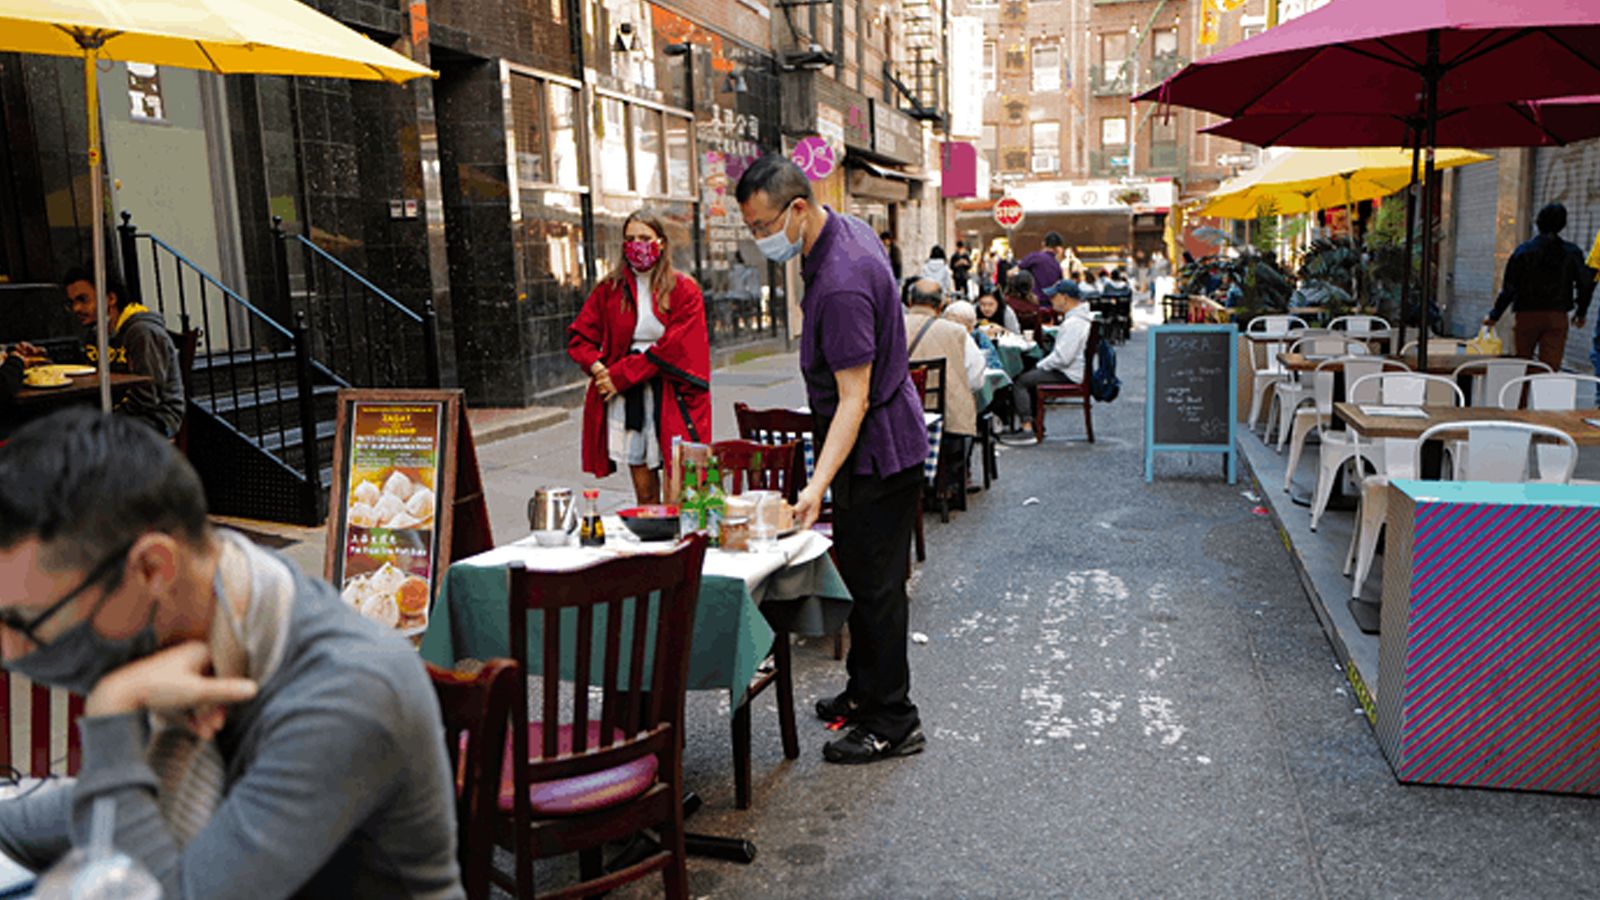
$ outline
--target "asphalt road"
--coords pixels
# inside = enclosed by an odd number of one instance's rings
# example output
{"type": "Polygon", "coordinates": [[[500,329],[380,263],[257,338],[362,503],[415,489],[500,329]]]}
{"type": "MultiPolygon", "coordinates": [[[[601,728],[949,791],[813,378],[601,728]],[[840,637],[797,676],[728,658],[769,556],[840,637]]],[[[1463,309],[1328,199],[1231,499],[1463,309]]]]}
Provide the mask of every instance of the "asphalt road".
{"type": "MultiPolygon", "coordinates": [[[[831,660],[831,641],[808,641],[795,651],[802,758],[783,760],[770,691],[755,712],[755,807],[734,810],[726,696],[691,694],[685,776],[708,801],[690,828],[749,837],[760,849],[753,865],[691,860],[689,880],[696,896],[735,897],[1582,897],[1598,895],[1600,806],[1577,798],[1400,786],[1395,780],[1353,698],[1270,520],[1223,478],[1216,458],[1163,457],[1153,485],[1142,481],[1143,333],[1121,349],[1122,397],[1095,410],[1098,443],[1084,444],[1075,412],[1055,411],[1046,443],[1003,451],[1000,480],[945,526],[927,517],[929,557],[912,582],[912,629],[928,639],[912,645],[913,698],[921,707],[929,748],[919,756],[856,768],[823,764],[819,746],[833,735],[808,714],[812,701],[843,686],[843,665],[831,660]]],[[[576,471],[576,424],[569,424],[483,449],[497,532],[517,528],[521,501],[536,482],[588,484],[576,471]]],[[[732,434],[732,399],[764,404],[801,401],[791,355],[719,371],[715,384],[718,434],[732,434]]],[[[618,893],[627,897],[655,895],[657,882],[618,893]]]]}

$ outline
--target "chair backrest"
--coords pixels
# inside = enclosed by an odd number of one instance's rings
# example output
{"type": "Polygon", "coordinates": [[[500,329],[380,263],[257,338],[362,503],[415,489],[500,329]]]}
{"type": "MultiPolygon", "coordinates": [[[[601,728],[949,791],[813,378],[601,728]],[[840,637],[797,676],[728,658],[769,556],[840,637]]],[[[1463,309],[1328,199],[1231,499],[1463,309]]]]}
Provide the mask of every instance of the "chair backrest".
{"type": "Polygon", "coordinates": [[[944,415],[946,407],[946,360],[940,359],[913,360],[908,364],[913,382],[917,384],[924,411],[944,415]]]}
{"type": "Polygon", "coordinates": [[[1549,451],[1536,454],[1540,473],[1534,481],[1565,484],[1570,481],[1577,459],[1577,447],[1573,438],[1561,430],[1534,424],[1494,421],[1470,421],[1435,425],[1422,433],[1415,449],[1415,471],[1420,472],[1422,447],[1429,441],[1466,432],[1466,450],[1456,458],[1455,480],[1518,483],[1529,480],[1531,447],[1549,451]]]}
{"type": "Polygon", "coordinates": [[[1579,385],[1589,385],[1600,392],[1600,377],[1565,372],[1561,373],[1535,374],[1511,379],[1502,386],[1498,395],[1498,405],[1504,409],[1522,409],[1525,400],[1527,409],[1568,411],[1579,409],[1579,385]]]}
{"type": "Polygon", "coordinates": [[[1304,329],[1308,327],[1307,322],[1299,316],[1274,314],[1258,316],[1250,320],[1246,327],[1247,333],[1258,332],[1268,334],[1282,334],[1286,335],[1297,329],[1304,329]]]}
{"type": "MultiPolygon", "coordinates": [[[[1467,351],[1467,339],[1431,338],[1428,344],[1428,352],[1430,356],[1447,355],[1464,355],[1467,351]]],[[[1418,346],[1418,341],[1411,341],[1403,345],[1400,351],[1400,355],[1417,352],[1418,346]]]]}
{"type": "Polygon", "coordinates": [[[1451,376],[1459,384],[1470,384],[1467,392],[1470,405],[1479,406],[1490,406],[1496,404],[1505,385],[1512,380],[1528,375],[1530,369],[1545,372],[1551,371],[1547,365],[1535,360],[1504,358],[1473,359],[1456,367],[1451,376]]]}
{"type": "MultiPolygon", "coordinates": [[[[1407,371],[1394,371],[1368,375],[1357,379],[1348,386],[1347,396],[1365,398],[1364,390],[1370,385],[1376,384],[1377,396],[1370,401],[1386,405],[1415,406],[1460,406],[1465,404],[1465,396],[1455,382],[1447,377],[1407,371]]],[[[1369,402],[1365,399],[1354,402],[1369,402]]]]}
{"type": "Polygon", "coordinates": [[[53,774],[77,775],[81,762],[81,746],[76,721],[83,715],[84,701],[82,697],[32,683],[19,676],[15,685],[9,672],[0,669],[0,764],[11,766],[28,777],[43,778],[53,774]],[[58,733],[63,735],[64,753],[54,753],[52,738],[58,733]],[[14,747],[12,738],[19,717],[23,746],[14,747]],[[13,699],[22,699],[25,710],[19,709],[13,699]],[[54,763],[65,763],[58,769],[54,763]],[[15,757],[20,751],[22,759],[15,757]]]}
{"type": "Polygon", "coordinates": [[[477,671],[469,673],[425,664],[439,701],[457,797],[458,854],[466,895],[471,900],[487,900],[490,896],[498,797],[501,786],[506,740],[512,705],[517,699],[521,668],[511,659],[490,659],[477,671]]]}
{"type": "Polygon", "coordinates": [[[796,502],[801,486],[794,477],[794,456],[801,451],[801,444],[797,441],[781,444],[767,444],[755,441],[741,439],[715,442],[711,446],[711,452],[718,460],[725,482],[725,489],[735,494],[751,490],[769,490],[777,492],[792,503],[796,502]]]}
{"type": "Polygon", "coordinates": [[[1291,344],[1289,352],[1323,356],[1338,355],[1367,355],[1370,351],[1366,344],[1360,341],[1351,340],[1343,336],[1323,334],[1303,337],[1296,340],[1291,344]]]}
{"type": "Polygon", "coordinates": [[[1331,331],[1343,331],[1353,336],[1361,336],[1366,337],[1386,335],[1392,331],[1391,327],[1387,320],[1377,316],[1365,315],[1348,315],[1337,317],[1328,323],[1327,328],[1331,331]]]}
{"type": "MultiPolygon", "coordinates": [[[[519,696],[512,707],[515,826],[525,832],[531,827],[530,785],[601,773],[653,755],[657,761],[658,788],[664,785],[668,803],[677,803],[681,795],[683,720],[692,627],[706,546],[706,535],[695,532],[667,552],[636,554],[609,559],[578,569],[555,572],[510,569],[509,638],[512,655],[525,672],[542,675],[540,747],[530,747],[526,679],[519,679],[519,696]],[[571,682],[569,716],[563,719],[562,682],[571,682]],[[538,644],[529,647],[530,619],[538,614],[538,644]],[[599,717],[591,713],[591,686],[601,693],[599,717]],[[530,653],[538,651],[537,665],[530,665],[530,653]]],[[[659,803],[653,787],[638,799],[659,803]]]]}
{"type": "MultiPolygon", "coordinates": [[[[809,413],[783,408],[754,409],[742,402],[735,402],[734,409],[739,435],[743,439],[770,445],[797,442],[801,449],[794,454],[792,482],[802,488],[810,475],[805,449],[812,444],[815,421],[809,413]]],[[[823,514],[824,518],[832,512],[829,505],[825,500],[823,514]]],[[[789,498],[791,503],[798,498],[789,498]]]]}

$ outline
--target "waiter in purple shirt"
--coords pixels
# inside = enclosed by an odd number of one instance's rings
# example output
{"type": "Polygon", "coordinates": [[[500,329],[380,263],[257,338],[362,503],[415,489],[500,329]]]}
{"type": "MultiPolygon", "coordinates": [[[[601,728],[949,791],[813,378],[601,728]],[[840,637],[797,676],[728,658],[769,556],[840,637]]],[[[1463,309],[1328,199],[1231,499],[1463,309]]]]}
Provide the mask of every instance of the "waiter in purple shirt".
{"type": "Polygon", "coordinates": [[[796,506],[796,525],[808,528],[816,521],[824,496],[832,489],[834,543],[840,573],[853,598],[847,687],[839,695],[817,701],[816,712],[824,721],[846,720],[851,727],[847,735],[824,745],[824,760],[837,763],[866,763],[919,752],[926,746],[917,709],[909,697],[907,566],[928,443],[920,400],[909,377],[903,317],[889,260],[876,234],[864,221],[817,204],[804,171],[784,157],[769,154],[746,171],[735,189],[742,216],[763,254],[780,265],[803,253],[804,292],[800,363],[821,450],[796,506]]]}
{"type": "Polygon", "coordinates": [[[1050,231],[1043,237],[1043,248],[1027,255],[1017,264],[1018,268],[1028,271],[1034,278],[1034,290],[1036,299],[1041,306],[1050,306],[1050,300],[1044,293],[1044,289],[1058,283],[1062,278],[1061,262],[1065,255],[1064,240],[1058,232],[1050,231]]]}

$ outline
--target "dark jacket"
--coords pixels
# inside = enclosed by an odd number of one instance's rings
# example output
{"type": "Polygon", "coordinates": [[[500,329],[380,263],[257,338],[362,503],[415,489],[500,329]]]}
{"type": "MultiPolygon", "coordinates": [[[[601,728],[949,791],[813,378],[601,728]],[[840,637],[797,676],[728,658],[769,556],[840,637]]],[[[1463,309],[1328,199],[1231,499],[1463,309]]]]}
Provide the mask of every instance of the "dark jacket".
{"type": "Polygon", "coordinates": [[[1541,234],[1517,247],[1508,262],[1502,290],[1488,318],[1498,321],[1508,307],[1520,312],[1554,311],[1565,312],[1575,307],[1578,317],[1585,317],[1595,286],[1595,273],[1585,265],[1583,250],[1555,234],[1541,234]]]}
{"type": "MultiPolygon", "coordinates": [[[[185,411],[185,399],[177,350],[161,316],[141,305],[135,304],[123,308],[108,340],[112,371],[150,376],[152,382],[130,389],[117,404],[116,411],[145,422],[168,438],[176,436],[185,411]]],[[[84,357],[91,364],[98,364],[96,329],[90,328],[84,340],[84,357]]]]}

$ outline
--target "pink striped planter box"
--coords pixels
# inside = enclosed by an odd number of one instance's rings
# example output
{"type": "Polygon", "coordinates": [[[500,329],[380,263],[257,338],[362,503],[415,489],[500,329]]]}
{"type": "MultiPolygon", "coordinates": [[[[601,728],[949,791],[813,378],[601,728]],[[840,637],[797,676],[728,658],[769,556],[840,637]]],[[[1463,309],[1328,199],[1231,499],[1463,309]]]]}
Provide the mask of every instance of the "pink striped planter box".
{"type": "Polygon", "coordinates": [[[1590,794],[1600,789],[1600,487],[1397,481],[1391,488],[1385,555],[1376,728],[1381,746],[1401,782],[1590,794]]]}

